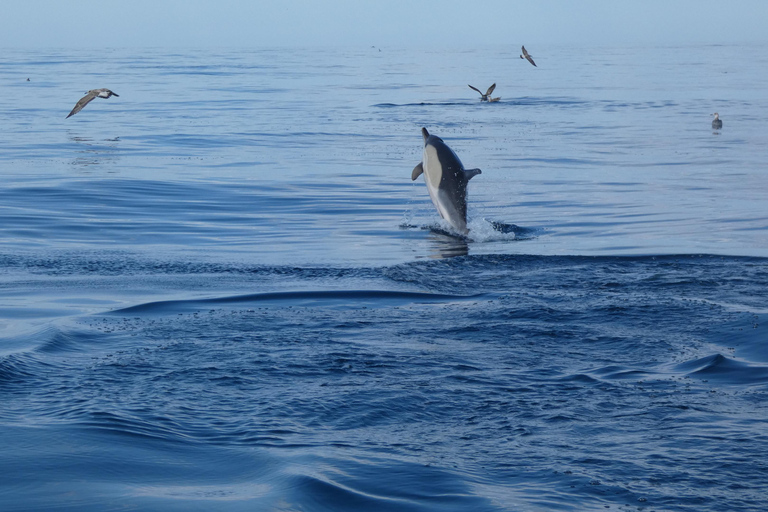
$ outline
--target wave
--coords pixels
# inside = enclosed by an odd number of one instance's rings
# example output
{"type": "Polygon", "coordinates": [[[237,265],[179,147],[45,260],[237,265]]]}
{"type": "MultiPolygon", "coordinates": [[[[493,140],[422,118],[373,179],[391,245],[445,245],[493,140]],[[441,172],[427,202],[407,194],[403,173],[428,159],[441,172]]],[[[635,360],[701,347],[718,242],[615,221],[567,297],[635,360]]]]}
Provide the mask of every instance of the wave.
{"type": "Polygon", "coordinates": [[[30,357],[24,354],[11,354],[0,357],[0,389],[4,390],[19,389],[24,389],[28,383],[38,375],[41,364],[39,360],[30,357]]]}
{"type": "Polygon", "coordinates": [[[460,101],[414,102],[410,103],[379,103],[371,106],[375,108],[403,108],[433,106],[477,106],[481,108],[499,108],[505,106],[545,106],[549,105],[554,106],[579,106],[591,104],[589,102],[573,98],[559,97],[545,98],[529,97],[504,98],[503,96],[499,102],[481,102],[478,98],[474,98],[460,101]]]}
{"type": "Polygon", "coordinates": [[[685,372],[686,376],[716,381],[727,384],[750,385],[768,383],[768,366],[748,363],[726,357],[721,354],[715,354],[676,365],[679,371],[685,372]]]}
{"type": "Polygon", "coordinates": [[[762,385],[768,382],[768,365],[752,362],[741,361],[724,356],[718,353],[678,363],[671,366],[666,364],[649,364],[633,366],[612,365],[590,370],[585,374],[579,373],[564,377],[563,381],[603,382],[618,381],[645,382],[649,381],[662,382],[671,379],[696,379],[704,383],[712,381],[720,384],[746,386],[762,385]]]}
{"type": "Polygon", "coordinates": [[[404,104],[384,103],[376,104],[372,107],[383,108],[392,108],[413,107],[436,106],[463,106],[472,105],[479,102],[473,101],[468,101],[464,102],[430,102],[408,103],[404,104]]]}
{"type": "Polygon", "coordinates": [[[505,509],[486,497],[476,495],[466,475],[440,468],[391,460],[365,460],[321,459],[311,465],[312,470],[297,467],[294,471],[298,472],[283,483],[292,490],[286,501],[306,504],[312,510],[324,511],[353,510],[390,511],[452,511],[467,510],[488,511],[505,509]],[[389,475],[385,480],[381,478],[382,474],[389,475]]]}
{"type": "Polygon", "coordinates": [[[326,304],[333,302],[344,305],[359,307],[361,303],[393,305],[407,303],[440,303],[472,300],[477,299],[481,295],[461,295],[415,292],[376,290],[322,290],[320,291],[304,291],[261,293],[201,299],[160,301],[147,303],[116,310],[110,313],[115,314],[156,313],[190,311],[212,306],[226,304],[230,305],[237,304],[246,306],[251,303],[274,302],[288,302],[295,304],[321,303],[326,304]]]}

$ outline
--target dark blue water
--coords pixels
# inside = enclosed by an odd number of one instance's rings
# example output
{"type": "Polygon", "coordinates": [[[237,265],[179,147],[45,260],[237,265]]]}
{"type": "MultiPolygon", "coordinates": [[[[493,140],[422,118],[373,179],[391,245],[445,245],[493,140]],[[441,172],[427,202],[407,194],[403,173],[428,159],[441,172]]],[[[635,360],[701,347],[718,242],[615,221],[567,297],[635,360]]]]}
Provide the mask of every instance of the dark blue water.
{"type": "Polygon", "coordinates": [[[0,333],[0,510],[487,510],[762,511],[768,507],[768,307],[768,213],[766,65],[764,47],[538,49],[535,70],[510,51],[293,50],[178,52],[116,50],[95,58],[88,52],[9,51],[0,67],[0,123],[0,333]],[[456,238],[439,219],[421,182],[408,179],[421,154],[421,125],[445,139],[467,165],[484,169],[470,184],[470,236],[456,238]],[[107,86],[121,97],[94,101],[73,118],[63,119],[85,90],[107,86]],[[465,83],[483,88],[495,81],[502,102],[482,105],[465,83]],[[718,110],[724,130],[712,132],[709,114],[718,110]]]}

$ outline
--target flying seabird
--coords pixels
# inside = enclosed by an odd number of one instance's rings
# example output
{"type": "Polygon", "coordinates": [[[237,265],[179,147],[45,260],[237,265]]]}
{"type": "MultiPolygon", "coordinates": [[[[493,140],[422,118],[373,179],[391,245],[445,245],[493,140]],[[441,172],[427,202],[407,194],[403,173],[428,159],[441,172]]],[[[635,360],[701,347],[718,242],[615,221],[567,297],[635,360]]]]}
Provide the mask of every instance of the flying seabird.
{"type": "Polygon", "coordinates": [[[90,102],[97,97],[104,98],[108,98],[114,95],[114,96],[119,97],[119,95],[106,88],[101,88],[88,91],[84,97],[80,99],[72,110],[67,117],[72,116],[80,111],[90,102]]]}
{"type": "Polygon", "coordinates": [[[528,60],[531,64],[537,67],[533,59],[532,58],[526,50],[524,46],[522,46],[522,56],[521,54],[519,58],[528,60]]]}
{"type": "Polygon", "coordinates": [[[714,116],[714,120],[712,122],[712,128],[715,129],[721,129],[723,125],[722,120],[719,119],[719,114],[717,113],[713,113],[715,114],[711,114],[714,116]]]}
{"type": "Polygon", "coordinates": [[[470,88],[478,92],[481,96],[481,101],[489,101],[489,97],[492,93],[496,86],[496,84],[495,83],[490,86],[485,94],[484,94],[478,89],[470,85],[468,85],[470,88]]]}

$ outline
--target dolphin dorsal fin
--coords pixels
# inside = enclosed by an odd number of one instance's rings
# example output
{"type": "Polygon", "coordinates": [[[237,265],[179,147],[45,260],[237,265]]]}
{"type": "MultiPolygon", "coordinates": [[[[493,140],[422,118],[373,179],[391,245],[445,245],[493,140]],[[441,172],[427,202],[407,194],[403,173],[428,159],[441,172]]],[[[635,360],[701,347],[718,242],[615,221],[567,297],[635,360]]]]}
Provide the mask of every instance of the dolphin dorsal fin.
{"type": "Polygon", "coordinates": [[[423,172],[423,166],[421,161],[420,163],[415,166],[412,172],[412,177],[411,175],[412,180],[416,180],[423,172]]]}
{"type": "Polygon", "coordinates": [[[465,177],[468,182],[472,177],[482,173],[481,169],[475,168],[473,169],[465,169],[464,172],[465,177]]]}

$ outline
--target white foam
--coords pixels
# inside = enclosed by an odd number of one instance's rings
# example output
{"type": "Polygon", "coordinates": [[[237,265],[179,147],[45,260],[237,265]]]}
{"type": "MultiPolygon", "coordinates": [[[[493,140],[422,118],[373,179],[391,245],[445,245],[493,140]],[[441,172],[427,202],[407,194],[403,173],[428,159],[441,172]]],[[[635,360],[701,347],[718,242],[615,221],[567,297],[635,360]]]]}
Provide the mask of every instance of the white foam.
{"type": "Polygon", "coordinates": [[[484,218],[477,218],[468,220],[469,233],[467,236],[470,241],[479,243],[501,241],[510,241],[516,239],[516,234],[512,231],[505,233],[501,231],[490,221],[484,218]]]}

